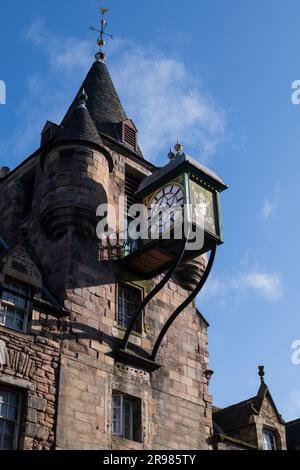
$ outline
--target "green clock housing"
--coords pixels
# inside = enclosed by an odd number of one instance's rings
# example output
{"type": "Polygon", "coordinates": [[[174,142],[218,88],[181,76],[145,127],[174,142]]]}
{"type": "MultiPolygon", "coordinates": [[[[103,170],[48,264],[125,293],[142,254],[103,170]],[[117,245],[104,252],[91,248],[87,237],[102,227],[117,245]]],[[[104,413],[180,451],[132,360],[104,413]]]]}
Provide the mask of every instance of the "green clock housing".
{"type": "MultiPolygon", "coordinates": [[[[150,235],[140,242],[139,250],[123,259],[131,269],[144,273],[146,277],[151,277],[162,272],[175,261],[183,241],[171,236],[179,224],[183,225],[190,224],[194,235],[202,234],[203,242],[200,247],[188,250],[185,255],[185,259],[192,259],[210,250],[212,247],[223,243],[222,225],[220,203],[220,195],[227,187],[218,175],[185,154],[178,155],[165,166],[159,169],[151,175],[143,180],[136,195],[148,209],[148,222],[151,233],[156,235],[154,240],[150,235]],[[177,206],[175,214],[163,210],[177,206]],[[167,232],[171,232],[169,237],[166,236],[167,232]]],[[[185,233],[183,227],[181,233],[185,233]]]]}

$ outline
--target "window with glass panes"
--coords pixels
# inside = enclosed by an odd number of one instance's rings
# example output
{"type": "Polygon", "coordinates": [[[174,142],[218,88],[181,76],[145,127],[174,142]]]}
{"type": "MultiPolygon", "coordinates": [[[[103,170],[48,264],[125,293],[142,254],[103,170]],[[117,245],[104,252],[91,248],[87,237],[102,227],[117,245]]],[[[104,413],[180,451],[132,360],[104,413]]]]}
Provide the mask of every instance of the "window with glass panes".
{"type": "Polygon", "coordinates": [[[0,450],[13,450],[17,448],[17,444],[19,427],[20,405],[20,395],[15,392],[0,388],[0,450]]]}
{"type": "Polygon", "coordinates": [[[30,290],[21,284],[12,280],[6,280],[4,284],[4,288],[0,292],[0,324],[9,328],[19,331],[24,331],[26,326],[27,317],[28,311],[28,300],[21,296],[30,297],[30,290]],[[5,290],[6,288],[14,292],[9,292],[5,290]]]}
{"type": "Polygon", "coordinates": [[[276,450],[277,448],[276,441],[276,437],[274,432],[267,430],[263,430],[263,434],[264,450],[276,450]]]}
{"type": "Polygon", "coordinates": [[[112,401],[113,414],[112,425],[113,423],[112,431],[113,435],[119,436],[129,440],[140,441],[141,419],[141,400],[136,398],[119,393],[113,393],[112,401]]]}
{"type": "MultiPolygon", "coordinates": [[[[142,297],[141,290],[137,288],[133,288],[125,285],[120,285],[118,289],[118,323],[125,328],[128,327],[138,308],[141,302],[142,297]]],[[[134,325],[134,330],[141,333],[142,325],[141,319],[134,325]]]]}

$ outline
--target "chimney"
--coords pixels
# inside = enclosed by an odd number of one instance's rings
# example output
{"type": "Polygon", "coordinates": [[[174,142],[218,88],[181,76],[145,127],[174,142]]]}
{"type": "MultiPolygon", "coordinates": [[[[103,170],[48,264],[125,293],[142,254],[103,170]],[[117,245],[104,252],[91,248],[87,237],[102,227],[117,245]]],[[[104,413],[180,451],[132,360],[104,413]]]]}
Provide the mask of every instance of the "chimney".
{"type": "Polygon", "coordinates": [[[1,168],[0,173],[0,179],[2,179],[6,177],[10,172],[10,168],[5,166],[1,168]]]}

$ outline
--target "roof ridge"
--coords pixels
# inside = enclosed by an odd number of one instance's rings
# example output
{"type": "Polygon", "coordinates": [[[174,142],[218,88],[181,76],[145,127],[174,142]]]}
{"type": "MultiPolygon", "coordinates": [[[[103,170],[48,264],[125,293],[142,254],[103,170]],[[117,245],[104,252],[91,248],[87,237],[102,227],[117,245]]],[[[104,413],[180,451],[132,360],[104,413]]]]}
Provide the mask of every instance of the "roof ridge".
{"type": "Polygon", "coordinates": [[[288,426],[296,424],[300,424],[300,418],[297,418],[291,421],[286,422],[286,426],[288,426]]]}
{"type": "Polygon", "coordinates": [[[213,412],[213,414],[220,413],[224,412],[222,411],[227,411],[228,409],[233,408],[244,405],[249,404],[253,401],[255,401],[256,397],[256,396],[250,398],[234,404],[228,406],[220,409],[217,411],[213,412]]]}

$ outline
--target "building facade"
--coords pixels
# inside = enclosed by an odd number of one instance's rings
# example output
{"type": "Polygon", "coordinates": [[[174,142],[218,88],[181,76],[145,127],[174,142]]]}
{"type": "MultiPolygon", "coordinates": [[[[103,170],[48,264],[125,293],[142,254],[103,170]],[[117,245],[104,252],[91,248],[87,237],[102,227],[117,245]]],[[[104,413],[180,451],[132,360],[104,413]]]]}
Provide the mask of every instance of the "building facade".
{"type": "Polygon", "coordinates": [[[213,407],[214,435],[208,440],[214,450],[287,450],[286,437],[286,424],[282,417],[279,413],[268,388],[264,381],[264,369],[261,365],[259,368],[259,374],[261,378],[261,384],[257,393],[254,397],[227,407],[222,409],[213,407]]]}
{"type": "Polygon", "coordinates": [[[300,419],[297,419],[286,423],[286,431],[287,449],[290,450],[300,450],[300,419]]]}
{"type": "MultiPolygon", "coordinates": [[[[126,116],[105,64],[97,57],[61,124],[46,122],[39,149],[14,170],[2,168],[0,178],[0,405],[0,448],[33,450],[80,449],[210,449],[207,439],[213,432],[211,398],[208,388],[209,364],[207,341],[207,322],[192,303],[177,319],[163,341],[158,356],[159,368],[154,371],[125,360],[118,360],[114,354],[136,307],[157,283],[160,277],[147,280],[139,277],[125,267],[101,258],[96,233],[97,222],[96,211],[100,204],[108,203],[120,211],[120,196],[127,196],[130,203],[135,202],[135,193],[141,181],[157,169],[145,160],[138,145],[138,133],[134,123],[126,116]]],[[[172,313],[187,297],[187,291],[171,280],[149,304],[130,338],[129,347],[133,353],[148,355],[163,325],[172,313]]],[[[200,270],[205,267],[205,260],[199,258],[200,270]]]]}

